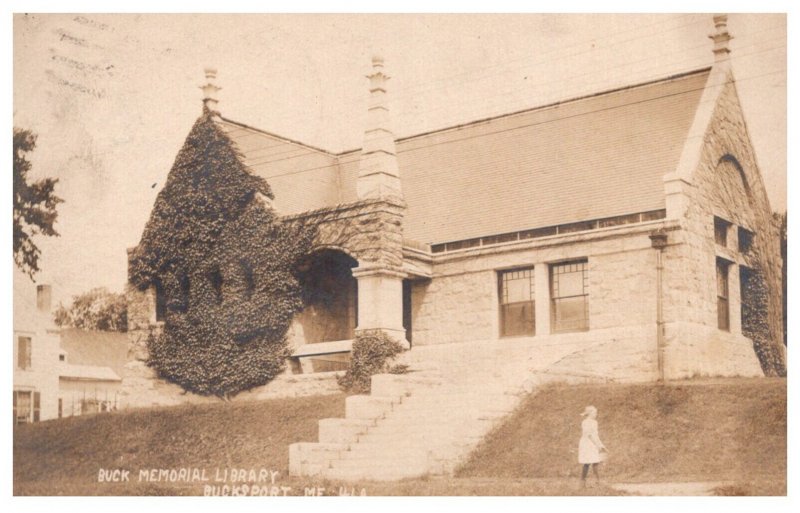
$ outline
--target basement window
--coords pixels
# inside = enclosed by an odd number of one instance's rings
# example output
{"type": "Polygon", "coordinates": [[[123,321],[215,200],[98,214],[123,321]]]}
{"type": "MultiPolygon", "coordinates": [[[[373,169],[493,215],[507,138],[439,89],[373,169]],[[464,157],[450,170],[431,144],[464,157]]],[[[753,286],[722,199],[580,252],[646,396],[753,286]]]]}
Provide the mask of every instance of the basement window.
{"type": "Polygon", "coordinates": [[[552,332],[578,331],[584,331],[589,329],[588,260],[579,260],[550,265],[552,332]]]}
{"type": "Polygon", "coordinates": [[[505,337],[516,336],[531,336],[535,334],[534,291],[534,280],[533,267],[503,271],[499,272],[500,328],[501,336],[505,337]]]}

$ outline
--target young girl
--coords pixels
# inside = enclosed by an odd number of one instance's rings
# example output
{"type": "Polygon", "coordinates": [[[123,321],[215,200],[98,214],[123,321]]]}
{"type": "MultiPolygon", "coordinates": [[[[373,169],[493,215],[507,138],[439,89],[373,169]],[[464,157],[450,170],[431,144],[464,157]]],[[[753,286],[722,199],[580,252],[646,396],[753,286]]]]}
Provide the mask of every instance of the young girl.
{"type": "Polygon", "coordinates": [[[587,406],[581,415],[584,419],[581,424],[582,428],[582,435],[579,444],[578,458],[579,463],[583,465],[581,479],[584,487],[586,484],[586,480],[590,465],[598,482],[599,483],[598,464],[605,459],[607,452],[606,448],[599,438],[597,419],[597,409],[593,406],[587,406]]]}

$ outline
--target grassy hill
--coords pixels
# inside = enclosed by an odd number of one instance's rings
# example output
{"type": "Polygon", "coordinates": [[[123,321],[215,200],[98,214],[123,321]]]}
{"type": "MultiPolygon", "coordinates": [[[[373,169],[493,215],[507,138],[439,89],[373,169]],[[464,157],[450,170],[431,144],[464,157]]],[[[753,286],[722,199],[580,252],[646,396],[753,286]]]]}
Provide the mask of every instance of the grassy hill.
{"type": "MultiPolygon", "coordinates": [[[[454,477],[414,479],[396,483],[363,483],[369,495],[552,495],[588,493],[576,487],[578,473],[577,442],[580,436],[580,413],[588,403],[598,407],[600,435],[612,454],[601,470],[605,482],[731,481],[735,484],[719,492],[741,494],[786,494],[786,383],[779,379],[689,381],[664,385],[623,385],[551,386],[526,399],[519,409],[489,436],[454,477]]],[[[115,495],[202,494],[199,485],[159,483],[98,484],[98,469],[205,468],[265,468],[280,471],[281,481],[302,495],[304,486],[327,486],[326,494],[338,488],[338,483],[287,478],[289,443],[317,440],[317,419],[344,416],[344,395],[127,411],[57,420],[14,428],[14,495],[115,495]]],[[[592,494],[619,493],[604,485],[587,491],[592,494]]]]}
{"type": "Polygon", "coordinates": [[[197,493],[198,486],[142,485],[131,486],[98,483],[98,469],[126,468],[131,469],[212,468],[264,468],[278,470],[285,477],[288,473],[288,445],[295,442],[316,440],[319,419],[344,416],[344,394],[326,396],[246,402],[238,402],[125,411],[56,420],[16,427],[14,431],[14,495],[41,494],[45,495],[142,494],[168,494],[197,493]]]}
{"type": "Polygon", "coordinates": [[[786,494],[786,383],[784,379],[756,379],[706,380],[676,382],[663,385],[611,385],[551,386],[528,398],[515,414],[489,436],[456,475],[463,477],[553,478],[578,478],[581,469],[577,461],[577,445],[581,434],[580,415],[586,405],[597,406],[600,437],[609,450],[609,459],[601,466],[601,477],[607,481],[736,481],[746,492],[786,494]]]}

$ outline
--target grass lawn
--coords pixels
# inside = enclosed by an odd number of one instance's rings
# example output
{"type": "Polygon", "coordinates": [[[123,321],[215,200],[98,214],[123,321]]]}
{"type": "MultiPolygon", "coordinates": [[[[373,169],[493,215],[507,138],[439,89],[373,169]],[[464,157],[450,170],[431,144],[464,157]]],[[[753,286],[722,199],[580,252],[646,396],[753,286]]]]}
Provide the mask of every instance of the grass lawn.
{"type": "Polygon", "coordinates": [[[613,495],[621,493],[607,485],[613,482],[725,481],[718,494],[786,494],[786,396],[785,379],[691,381],[665,385],[619,385],[551,386],[526,399],[517,411],[492,433],[453,477],[431,477],[387,483],[364,482],[355,485],[308,478],[288,478],[288,444],[299,441],[316,441],[318,419],[344,416],[344,395],[125,411],[18,426],[14,432],[14,495],[202,495],[203,483],[137,482],[139,469],[204,468],[211,477],[217,469],[268,469],[278,473],[276,485],[291,487],[289,494],[304,495],[306,487],[322,487],[325,495],[337,495],[341,485],[351,492],[365,488],[368,495],[613,495]],[[603,483],[584,490],[578,485],[577,442],[580,436],[580,413],[587,404],[598,406],[600,435],[612,454],[602,469],[603,483]],[[131,469],[130,483],[98,483],[98,469],[131,469]]]}
{"type": "Polygon", "coordinates": [[[217,468],[264,468],[279,471],[284,479],[288,474],[288,445],[295,442],[317,440],[318,419],[344,416],[344,394],[303,398],[273,400],[123,411],[106,414],[69,418],[16,427],[14,431],[14,495],[53,495],[138,494],[149,495],[198,493],[198,485],[149,484],[143,483],[120,484],[98,483],[98,469],[132,469],[136,475],[140,469],[207,468],[210,472],[217,468]]]}
{"type": "Polygon", "coordinates": [[[734,481],[720,493],[786,494],[786,380],[756,379],[701,380],[678,382],[665,385],[615,385],[551,386],[528,398],[516,413],[490,435],[457,473],[458,477],[557,478],[577,479],[581,470],[577,462],[577,445],[581,434],[580,415],[586,405],[597,406],[600,437],[609,450],[609,459],[601,465],[601,476],[605,481],[624,482],[705,481],[734,481]]]}

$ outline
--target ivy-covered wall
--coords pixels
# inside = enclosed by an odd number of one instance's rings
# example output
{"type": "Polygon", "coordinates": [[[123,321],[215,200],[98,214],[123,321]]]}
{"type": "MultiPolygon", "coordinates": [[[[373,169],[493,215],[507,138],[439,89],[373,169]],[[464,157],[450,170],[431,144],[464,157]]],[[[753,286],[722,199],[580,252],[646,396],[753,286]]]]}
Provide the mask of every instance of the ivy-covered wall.
{"type": "MultiPolygon", "coordinates": [[[[206,112],[195,123],[173,165],[164,188],[159,194],[140,243],[129,255],[129,281],[144,297],[143,309],[155,306],[163,326],[160,333],[141,326],[144,312],[134,316],[134,337],[143,338],[146,329],[146,362],[163,378],[200,395],[227,396],[267,383],[283,370],[288,352],[286,333],[293,317],[302,307],[301,290],[294,271],[299,258],[309,252],[314,237],[311,226],[282,222],[264,199],[272,197],[269,185],[261,178],[250,173],[232,141],[216,124],[212,113],[206,112]],[[163,307],[159,308],[160,297],[152,298],[155,289],[163,296],[163,307]]],[[[150,312],[148,326],[153,324],[150,312]]]]}

